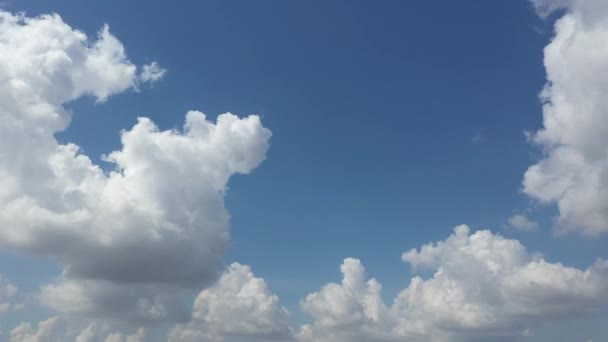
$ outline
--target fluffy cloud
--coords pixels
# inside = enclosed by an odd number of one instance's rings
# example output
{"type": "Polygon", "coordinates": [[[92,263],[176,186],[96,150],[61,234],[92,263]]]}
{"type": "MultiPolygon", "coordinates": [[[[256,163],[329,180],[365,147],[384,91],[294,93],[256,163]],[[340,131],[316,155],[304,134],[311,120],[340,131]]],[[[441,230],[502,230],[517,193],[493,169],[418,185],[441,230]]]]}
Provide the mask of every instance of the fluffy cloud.
{"type": "Polygon", "coordinates": [[[29,323],[23,322],[13,329],[10,333],[9,342],[51,342],[60,341],[64,338],[63,333],[64,328],[61,321],[58,317],[52,317],[44,321],[38,322],[37,328],[35,328],[29,323]]]}
{"type": "Polygon", "coordinates": [[[363,268],[358,260],[347,258],[341,268],[344,277],[341,284],[330,283],[317,292],[310,294],[302,303],[302,308],[313,316],[313,324],[302,327],[300,336],[303,340],[322,341],[412,340],[433,341],[510,340],[529,333],[531,328],[553,319],[593,313],[608,301],[608,262],[600,260],[585,270],[548,262],[536,255],[531,254],[518,241],[508,239],[485,230],[471,234],[468,227],[459,225],[448,239],[405,252],[401,258],[417,270],[431,270],[433,274],[431,278],[414,277],[407,288],[400,292],[389,308],[382,302],[380,283],[373,279],[366,280],[363,268]]]}
{"type": "Polygon", "coordinates": [[[92,95],[102,102],[114,94],[136,87],[140,82],[158,80],[164,72],[156,63],[149,64],[139,76],[137,67],[126,58],[122,44],[104,26],[95,40],[89,40],[85,34],[70,27],[56,14],[33,18],[0,11],[0,121],[0,245],[53,259],[65,267],[56,283],[43,287],[42,300],[61,314],[113,316],[120,311],[119,319],[176,319],[175,314],[182,312],[174,302],[181,288],[206,286],[215,280],[219,272],[224,251],[229,241],[228,216],[223,200],[229,178],[236,173],[248,173],[265,158],[270,132],[262,126],[258,116],[243,118],[227,113],[210,122],[202,112],[188,111],[183,130],[160,130],[148,118],[140,118],[132,128],[121,133],[122,149],[108,154],[104,159],[115,166],[113,171],[105,172],[85,155],[75,143],[60,144],[53,135],[67,128],[70,122],[70,113],[63,108],[64,104],[84,95],[92,95]]]}
{"type": "Polygon", "coordinates": [[[560,1],[534,0],[534,5],[543,13],[563,7],[568,12],[555,23],[555,36],[544,52],[544,61],[548,81],[542,93],[543,104],[543,128],[531,136],[532,140],[543,148],[544,157],[525,172],[523,183],[525,193],[543,203],[556,203],[559,210],[557,226],[560,231],[577,230],[590,235],[608,232],[608,135],[608,82],[604,76],[608,70],[608,2],[601,0],[576,0],[560,1]]]}
{"type": "Polygon", "coordinates": [[[233,263],[223,274],[215,285],[202,291],[195,300],[191,322],[185,325],[178,325],[170,332],[169,341],[182,342],[193,341],[236,341],[248,341],[252,340],[265,341],[273,340],[284,341],[292,339],[292,333],[288,326],[288,315],[287,310],[279,305],[278,297],[270,292],[264,280],[254,276],[248,266],[233,263]]]}
{"type": "Polygon", "coordinates": [[[82,331],[70,332],[65,321],[58,317],[52,317],[38,323],[37,327],[33,327],[30,323],[22,322],[11,331],[9,338],[11,342],[109,342],[143,342],[146,335],[145,329],[140,328],[131,335],[118,332],[113,332],[108,325],[101,323],[95,322],[88,324],[82,331]]]}
{"type": "Polygon", "coordinates": [[[331,283],[324,286],[320,291],[309,294],[301,303],[302,309],[310,314],[314,320],[313,325],[306,325],[301,328],[299,335],[301,341],[353,341],[386,340],[392,337],[391,329],[394,324],[394,319],[390,314],[381,297],[381,286],[375,279],[365,280],[365,270],[359,260],[348,257],[341,266],[343,277],[341,284],[331,283]]]}

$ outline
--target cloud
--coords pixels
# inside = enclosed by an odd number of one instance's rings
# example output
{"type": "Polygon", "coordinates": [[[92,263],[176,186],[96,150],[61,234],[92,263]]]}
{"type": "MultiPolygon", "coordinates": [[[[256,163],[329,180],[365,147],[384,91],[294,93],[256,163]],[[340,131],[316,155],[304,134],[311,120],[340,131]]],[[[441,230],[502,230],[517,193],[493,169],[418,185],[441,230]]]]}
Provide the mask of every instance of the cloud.
{"type": "Polygon", "coordinates": [[[200,292],[195,301],[192,316],[192,321],[187,324],[177,326],[169,333],[169,341],[181,342],[237,340],[242,341],[268,341],[272,340],[281,341],[292,340],[292,333],[288,325],[288,311],[280,305],[278,297],[270,292],[264,280],[254,276],[249,266],[233,263],[222,275],[215,285],[200,292]]]}
{"type": "Polygon", "coordinates": [[[22,322],[11,331],[9,339],[10,342],[143,342],[146,336],[146,332],[142,327],[132,334],[126,334],[119,332],[113,332],[107,324],[96,322],[92,322],[85,326],[82,330],[70,332],[73,329],[69,329],[65,321],[58,317],[52,317],[38,323],[36,328],[29,323],[22,322]]]}
{"type": "Polygon", "coordinates": [[[108,325],[95,322],[88,324],[75,338],[73,342],[144,342],[146,335],[146,329],[140,328],[132,334],[128,335],[118,332],[112,332],[108,325]]]}
{"type": "Polygon", "coordinates": [[[520,230],[527,231],[534,231],[538,230],[539,226],[537,222],[531,220],[526,216],[521,214],[517,214],[512,216],[511,216],[508,221],[509,227],[520,230]]]}
{"type": "Polygon", "coordinates": [[[57,317],[51,317],[49,319],[39,322],[36,329],[30,323],[22,322],[10,332],[9,342],[52,342],[61,341],[63,338],[62,333],[63,328],[61,320],[57,317]]]}
{"type": "Polygon", "coordinates": [[[358,259],[346,258],[341,266],[343,277],[341,284],[331,283],[324,286],[317,292],[309,294],[301,303],[302,309],[313,317],[314,321],[313,325],[305,325],[300,329],[299,338],[303,341],[366,341],[373,340],[378,341],[391,339],[392,335],[391,328],[395,322],[388,309],[383,302],[381,295],[382,286],[374,279],[365,280],[365,270],[358,259]]]}
{"type": "Polygon", "coordinates": [[[4,314],[11,311],[16,310],[23,308],[23,304],[14,302],[16,296],[19,291],[18,287],[13,284],[5,279],[0,275],[0,315],[4,314]]]}
{"type": "Polygon", "coordinates": [[[143,66],[142,71],[139,78],[142,82],[146,82],[153,83],[158,81],[163,78],[167,71],[167,70],[159,66],[157,62],[153,62],[143,66]]]}
{"type": "Polygon", "coordinates": [[[556,203],[558,208],[557,227],[561,232],[578,231],[588,235],[595,235],[608,232],[608,152],[605,148],[608,144],[608,100],[605,95],[608,91],[608,83],[604,76],[608,69],[608,2],[601,0],[581,0],[557,1],[536,0],[532,3],[540,10],[545,12],[563,8],[567,11],[555,24],[555,35],[544,51],[544,62],[548,81],[541,95],[543,102],[543,127],[531,137],[533,142],[542,147],[545,155],[525,172],[523,183],[524,192],[541,203],[549,204],[556,203]]]}
{"type": "Polygon", "coordinates": [[[486,135],[485,128],[481,128],[476,131],[471,140],[474,143],[479,144],[477,143],[482,143],[486,141],[486,135]]]}
{"type": "MultiPolygon", "coordinates": [[[[123,45],[104,26],[94,41],[65,24],[57,14],[32,18],[0,11],[0,96],[0,246],[50,258],[63,266],[63,272],[55,283],[43,286],[41,300],[61,314],[80,316],[92,315],[136,320],[179,320],[184,318],[177,302],[183,288],[199,288],[211,284],[220,273],[223,255],[229,241],[229,216],[224,206],[224,196],[230,176],[238,173],[246,174],[259,165],[265,157],[271,132],[262,126],[258,115],[241,118],[229,113],[220,115],[214,123],[199,111],[187,112],[183,129],[161,130],[148,118],[140,118],[132,128],[121,132],[122,148],[103,157],[115,168],[106,173],[73,143],[61,144],[53,136],[70,125],[70,113],[62,106],[82,96],[93,95],[99,102],[138,85],[137,67],[126,58],[123,45]]],[[[142,73],[149,82],[159,78],[163,69],[153,62],[142,73]]]]}
{"type": "Polygon", "coordinates": [[[301,340],[320,341],[397,341],[406,339],[414,341],[436,341],[511,340],[519,336],[531,334],[534,327],[554,319],[592,314],[608,302],[608,261],[599,260],[585,270],[549,262],[528,252],[517,240],[511,240],[484,230],[471,233],[467,226],[458,226],[446,240],[428,244],[403,254],[402,259],[416,269],[433,271],[433,276],[427,279],[417,276],[411,279],[409,286],[400,292],[388,308],[382,300],[381,285],[374,279],[366,280],[365,271],[358,259],[346,259],[341,268],[344,277],[340,284],[330,283],[305,298],[301,307],[313,317],[313,323],[302,327],[300,334],[301,340]]]}

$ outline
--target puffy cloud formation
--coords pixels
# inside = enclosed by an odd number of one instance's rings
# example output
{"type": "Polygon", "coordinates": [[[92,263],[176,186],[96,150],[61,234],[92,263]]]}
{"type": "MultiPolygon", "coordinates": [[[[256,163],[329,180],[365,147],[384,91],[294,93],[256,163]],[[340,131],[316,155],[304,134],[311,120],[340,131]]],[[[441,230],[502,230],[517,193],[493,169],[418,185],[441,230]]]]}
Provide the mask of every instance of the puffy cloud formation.
{"type": "Polygon", "coordinates": [[[63,328],[61,320],[57,317],[52,317],[44,321],[39,322],[36,329],[29,323],[22,322],[10,332],[9,342],[50,342],[61,341],[63,338],[63,328]]]}
{"type": "Polygon", "coordinates": [[[262,341],[276,340],[281,341],[292,340],[292,333],[288,324],[288,311],[280,305],[278,297],[270,292],[264,280],[254,276],[249,267],[234,262],[223,274],[215,285],[200,292],[195,301],[193,309],[192,321],[185,325],[178,325],[170,332],[169,341],[175,342],[222,341],[249,341],[253,340],[262,341]]]}
{"type": "Polygon", "coordinates": [[[524,192],[543,203],[556,203],[559,210],[556,227],[561,231],[577,230],[589,235],[608,232],[608,148],[608,82],[604,76],[608,70],[608,2],[601,0],[566,0],[562,1],[534,0],[535,5],[542,14],[560,8],[566,9],[566,14],[555,22],[555,36],[544,51],[544,61],[548,81],[542,93],[543,104],[543,128],[531,136],[532,140],[543,148],[544,157],[529,168],[525,174],[523,182],[524,192]]]}
{"type": "Polygon", "coordinates": [[[52,317],[39,323],[35,329],[30,323],[22,322],[10,332],[9,342],[143,342],[147,333],[142,327],[130,335],[117,332],[112,332],[109,326],[105,324],[94,322],[89,324],[79,332],[70,333],[66,326],[66,322],[58,317],[52,317]]]}
{"type": "Polygon", "coordinates": [[[343,277],[341,284],[331,283],[324,286],[320,291],[309,294],[301,303],[302,309],[310,314],[314,320],[314,324],[303,326],[298,334],[301,341],[368,341],[372,340],[379,341],[397,337],[391,330],[395,324],[394,318],[390,314],[381,297],[382,286],[374,279],[365,280],[365,270],[359,260],[351,258],[346,258],[341,266],[343,277]]]}
{"type": "Polygon", "coordinates": [[[520,214],[516,214],[509,218],[508,222],[510,227],[514,228],[515,229],[526,231],[534,231],[538,230],[539,226],[537,222],[530,220],[526,215],[520,214]]]}
{"type": "Polygon", "coordinates": [[[140,82],[158,80],[165,71],[153,62],[138,75],[136,66],[126,58],[122,44],[104,26],[96,40],[89,40],[85,34],[70,27],[56,14],[30,18],[1,11],[0,17],[0,122],[0,245],[22,251],[51,258],[64,266],[64,272],[56,283],[42,288],[43,301],[59,312],[79,316],[121,313],[117,319],[174,319],[173,314],[180,311],[175,303],[179,288],[204,286],[211,283],[219,274],[223,254],[229,240],[228,217],[223,200],[229,178],[236,173],[248,173],[265,158],[270,131],[262,127],[258,116],[240,118],[229,113],[218,116],[216,123],[207,120],[204,113],[193,111],[187,113],[183,130],[160,130],[148,118],[140,118],[132,128],[121,133],[122,149],[108,154],[104,159],[115,166],[113,171],[105,172],[82,153],[76,144],[60,144],[53,135],[69,127],[70,115],[62,105],[82,96],[91,95],[103,102],[111,95],[136,87],[140,82]]]}
{"type": "Polygon", "coordinates": [[[468,226],[458,226],[447,240],[424,245],[419,249],[413,249],[403,254],[402,259],[416,269],[426,269],[435,272],[428,280],[416,275],[407,287],[399,293],[390,307],[385,305],[380,294],[381,286],[375,279],[366,280],[363,268],[358,260],[346,259],[341,267],[343,278],[341,284],[328,284],[319,291],[311,294],[302,302],[302,308],[313,316],[314,322],[301,328],[300,334],[301,340],[320,341],[354,341],[385,340],[440,341],[509,340],[530,333],[530,328],[552,319],[592,313],[608,301],[608,262],[599,260],[585,271],[546,261],[540,257],[529,253],[518,241],[508,239],[485,230],[471,234],[468,226]]]}

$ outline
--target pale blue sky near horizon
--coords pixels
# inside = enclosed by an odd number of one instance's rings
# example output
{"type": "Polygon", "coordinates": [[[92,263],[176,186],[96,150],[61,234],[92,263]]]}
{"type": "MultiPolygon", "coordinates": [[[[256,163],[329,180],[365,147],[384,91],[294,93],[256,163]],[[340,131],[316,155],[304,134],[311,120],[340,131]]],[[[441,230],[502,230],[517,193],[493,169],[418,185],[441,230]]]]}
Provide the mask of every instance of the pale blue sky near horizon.
{"type": "MultiPolygon", "coordinates": [[[[126,48],[128,57],[137,65],[157,60],[168,72],[163,80],[138,92],[130,91],[109,98],[104,104],[87,97],[68,105],[74,114],[70,128],[59,135],[59,141],[78,143],[93,160],[120,147],[119,130],[133,126],[137,116],[149,116],[162,128],[181,127],[187,110],[199,110],[214,118],[225,111],[240,115],[259,114],[273,134],[267,159],[252,174],[232,178],[225,202],[231,217],[231,245],[224,261],[251,265],[254,272],[265,279],[298,323],[303,320],[297,308],[301,299],[328,281],[340,281],[339,265],[346,256],[361,259],[369,275],[382,282],[387,303],[408,284],[413,272],[400,259],[401,253],[429,242],[445,239],[459,223],[518,239],[530,250],[543,253],[549,261],[585,268],[598,258],[608,258],[606,235],[592,238],[574,234],[558,236],[552,231],[555,208],[534,203],[521,192],[522,173],[541,155],[540,149],[527,141],[524,132],[538,130],[543,122],[538,94],[545,83],[543,49],[552,36],[554,18],[540,19],[527,1],[309,1],[240,1],[128,2],[113,0],[104,2],[11,0],[4,7],[11,11],[24,11],[30,16],[56,11],[67,23],[93,37],[105,22],[126,48]],[[508,217],[532,207],[530,216],[541,224],[538,232],[522,232],[507,228],[508,217]]],[[[0,257],[1,273],[30,291],[57,275],[58,269],[37,258],[2,250],[0,257]]],[[[7,319],[13,323],[30,314],[45,318],[44,310],[34,314],[28,310],[7,319]]],[[[602,329],[600,324],[584,322],[591,329],[602,329]]]]}

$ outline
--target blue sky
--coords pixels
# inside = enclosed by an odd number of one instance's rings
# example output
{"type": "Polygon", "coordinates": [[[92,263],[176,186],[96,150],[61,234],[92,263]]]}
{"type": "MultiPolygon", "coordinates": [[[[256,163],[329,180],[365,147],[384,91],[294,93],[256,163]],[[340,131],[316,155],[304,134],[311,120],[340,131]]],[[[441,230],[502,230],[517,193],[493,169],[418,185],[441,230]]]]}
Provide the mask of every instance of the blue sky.
{"type": "MultiPolygon", "coordinates": [[[[230,217],[230,241],[223,257],[224,266],[236,262],[250,266],[255,274],[266,281],[288,311],[294,325],[306,324],[311,316],[299,309],[301,300],[328,282],[340,280],[339,266],[346,257],[360,258],[368,275],[383,283],[383,298],[388,305],[417,272],[401,260],[402,253],[425,243],[447,239],[455,225],[466,224],[473,230],[488,229],[507,238],[519,240],[529,251],[542,253],[549,262],[557,262],[584,270],[598,258],[606,258],[607,233],[556,233],[557,200],[542,205],[522,184],[526,170],[543,158],[543,147],[526,140],[525,132],[535,132],[543,127],[543,108],[538,95],[547,81],[543,50],[554,38],[554,23],[564,12],[541,19],[529,1],[480,2],[476,1],[308,1],[230,1],[125,3],[121,1],[86,2],[74,1],[43,2],[27,0],[5,4],[7,12],[25,11],[28,18],[55,11],[67,24],[93,37],[105,23],[125,47],[128,58],[138,66],[156,61],[168,71],[160,81],[111,96],[106,102],[98,103],[89,95],[64,105],[75,114],[68,129],[55,135],[59,143],[76,142],[90,158],[108,172],[114,168],[100,156],[121,148],[120,132],[133,126],[138,116],[148,116],[162,130],[182,127],[187,110],[201,110],[213,121],[221,113],[230,112],[243,117],[255,113],[272,133],[266,158],[251,174],[234,176],[229,182],[225,205],[230,217]],[[521,212],[539,224],[539,231],[527,232],[509,226],[509,218],[521,212]]],[[[0,252],[0,273],[32,297],[39,287],[56,279],[65,265],[48,256],[8,247],[0,252]]],[[[535,336],[543,341],[581,329],[594,333],[608,333],[600,323],[604,315],[581,320],[544,323],[535,336]]],[[[4,332],[21,321],[39,321],[54,313],[28,298],[29,307],[7,315],[4,332]]],[[[586,342],[587,336],[566,335],[586,342]]]]}

